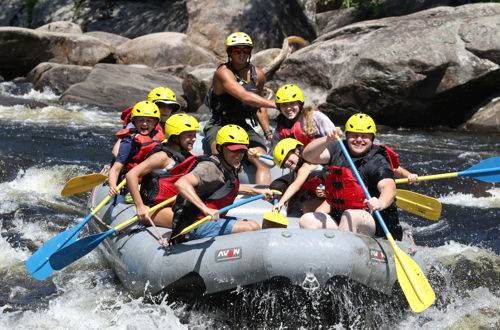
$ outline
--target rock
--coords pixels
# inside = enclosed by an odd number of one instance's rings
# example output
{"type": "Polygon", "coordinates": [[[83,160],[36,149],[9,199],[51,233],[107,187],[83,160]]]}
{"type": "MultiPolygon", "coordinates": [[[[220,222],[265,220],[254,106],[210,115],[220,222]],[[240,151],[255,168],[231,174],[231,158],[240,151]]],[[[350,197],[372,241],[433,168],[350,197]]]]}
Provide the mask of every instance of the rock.
{"type": "Polygon", "coordinates": [[[50,32],[68,33],[73,34],[81,34],[83,33],[81,27],[77,24],[67,21],[55,21],[57,22],[52,22],[37,28],[36,29],[37,31],[50,32]]]}
{"type": "Polygon", "coordinates": [[[92,70],[92,67],[88,66],[67,65],[54,63],[45,62],[39,64],[28,74],[27,78],[32,83],[35,90],[42,91],[47,88],[51,89],[55,94],[60,95],[71,85],[84,81],[92,70]]]}
{"type": "Polygon", "coordinates": [[[2,0],[1,8],[0,13],[0,26],[10,26],[25,27],[29,27],[28,15],[28,11],[26,7],[26,0],[2,0]]]}
{"type": "Polygon", "coordinates": [[[497,96],[489,101],[487,104],[479,108],[472,116],[461,128],[468,130],[486,132],[500,132],[500,96],[497,96]]]}
{"type": "Polygon", "coordinates": [[[93,37],[94,37],[111,45],[115,48],[128,41],[132,39],[130,39],[116,34],[100,31],[93,31],[91,32],[87,32],[83,34],[85,35],[93,37]]]}
{"type": "Polygon", "coordinates": [[[318,35],[323,35],[338,29],[344,26],[352,24],[361,20],[355,16],[355,8],[347,8],[345,9],[333,10],[317,14],[318,35]]]}
{"type": "Polygon", "coordinates": [[[306,14],[302,6],[304,2],[293,0],[259,1],[233,0],[207,0],[203,1],[187,0],[186,4],[189,18],[189,24],[187,33],[196,44],[215,53],[221,62],[227,58],[225,47],[225,40],[229,34],[239,31],[248,33],[253,40],[255,51],[259,51],[264,49],[281,47],[282,40],[289,35],[298,35],[307,40],[312,40],[316,37],[315,26],[311,26],[308,18],[310,15],[308,9],[306,14]],[[294,18],[292,19],[279,19],[281,18],[294,18]]]}
{"type": "Polygon", "coordinates": [[[342,122],[353,113],[366,112],[374,116],[377,122],[393,126],[419,127],[440,125],[457,126],[464,121],[468,111],[497,90],[500,79],[500,4],[485,3],[454,7],[439,7],[410,15],[356,23],[320,36],[313,44],[297,51],[285,60],[274,76],[278,83],[290,82],[302,86],[307,99],[310,94],[315,96],[314,103],[330,113],[335,122],[342,122]]]}
{"type": "Polygon", "coordinates": [[[75,8],[75,0],[35,0],[37,1],[32,1],[34,4],[31,15],[32,19],[30,23],[30,27],[39,27],[53,22],[62,21],[69,21],[74,23],[80,26],[79,23],[74,20],[75,8]]]}
{"type": "Polygon", "coordinates": [[[269,48],[271,49],[266,49],[259,52],[251,56],[251,61],[254,65],[258,67],[263,68],[267,66],[272,63],[275,58],[279,56],[282,50],[279,48],[269,48]]]}
{"type": "Polygon", "coordinates": [[[0,105],[3,106],[9,106],[22,105],[32,109],[41,108],[48,106],[48,104],[39,101],[22,98],[0,95],[0,105]]]}
{"type": "Polygon", "coordinates": [[[76,34],[56,33],[36,31],[31,29],[10,27],[0,27],[0,43],[2,46],[0,49],[0,74],[7,79],[11,79],[18,76],[24,76],[38,64],[44,62],[51,62],[63,64],[88,65],[93,65],[100,62],[112,61],[111,46],[93,37],[76,34]]]}
{"type": "Polygon", "coordinates": [[[196,112],[201,105],[203,104],[205,95],[206,95],[208,90],[211,86],[213,77],[216,67],[209,68],[203,67],[193,69],[182,82],[182,86],[187,100],[188,100],[188,105],[187,112],[196,112]]]}
{"type": "Polygon", "coordinates": [[[216,58],[205,50],[193,43],[185,34],[173,32],[165,32],[161,33],[155,33],[133,39],[119,46],[116,50],[117,63],[122,64],[144,64],[154,68],[180,64],[194,66],[206,63],[216,63],[216,58]]]}
{"type": "Polygon", "coordinates": [[[180,79],[151,69],[152,68],[102,63],[94,66],[92,70],[85,81],[70,86],[61,97],[60,101],[66,103],[80,103],[98,107],[104,110],[113,111],[121,111],[142,100],[146,99],[149,92],[154,88],[161,86],[165,86],[170,88],[176,93],[177,99],[182,108],[187,108],[187,103],[183,96],[183,92],[180,79]]]}

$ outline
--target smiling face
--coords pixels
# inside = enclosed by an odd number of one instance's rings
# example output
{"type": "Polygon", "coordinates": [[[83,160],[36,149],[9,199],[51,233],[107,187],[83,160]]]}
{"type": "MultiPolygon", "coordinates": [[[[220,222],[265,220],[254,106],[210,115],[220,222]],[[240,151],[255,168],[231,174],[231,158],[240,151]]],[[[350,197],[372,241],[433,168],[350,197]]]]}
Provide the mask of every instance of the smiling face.
{"type": "Polygon", "coordinates": [[[132,119],[132,121],[136,128],[138,133],[142,135],[149,135],[158,123],[158,119],[151,117],[139,116],[137,116],[132,119]]]}
{"type": "Polygon", "coordinates": [[[346,138],[349,150],[352,156],[358,157],[363,155],[370,150],[373,144],[374,134],[370,133],[362,133],[346,132],[346,138]]]}
{"type": "Polygon", "coordinates": [[[300,152],[298,149],[297,149],[290,151],[282,165],[283,168],[287,168],[293,171],[296,169],[298,164],[300,160],[299,156],[300,152]]]}
{"type": "Polygon", "coordinates": [[[238,149],[233,151],[229,150],[226,146],[222,146],[222,154],[224,159],[228,164],[236,169],[240,168],[242,160],[245,155],[247,151],[246,149],[238,149]]]}
{"type": "Polygon", "coordinates": [[[232,47],[228,50],[230,51],[229,56],[232,62],[237,65],[242,65],[247,63],[252,50],[252,48],[247,46],[235,46],[237,47],[232,47]]]}
{"type": "Polygon", "coordinates": [[[287,119],[292,120],[296,118],[300,112],[301,108],[301,103],[297,101],[293,101],[295,102],[280,103],[278,104],[280,112],[283,113],[281,114],[287,118],[287,119]]]}
{"type": "Polygon", "coordinates": [[[161,122],[165,122],[170,116],[173,112],[173,108],[171,105],[159,102],[156,103],[160,111],[160,118],[161,122]]]}
{"type": "Polygon", "coordinates": [[[187,151],[191,151],[196,140],[196,131],[185,131],[187,132],[183,132],[178,136],[179,144],[183,149],[187,151]]]}

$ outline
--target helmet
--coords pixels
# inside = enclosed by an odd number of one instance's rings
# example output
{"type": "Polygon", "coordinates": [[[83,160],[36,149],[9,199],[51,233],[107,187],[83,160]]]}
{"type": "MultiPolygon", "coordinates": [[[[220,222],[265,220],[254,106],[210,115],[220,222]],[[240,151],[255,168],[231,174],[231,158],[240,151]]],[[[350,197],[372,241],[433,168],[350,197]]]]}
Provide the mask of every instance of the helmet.
{"type": "Polygon", "coordinates": [[[247,133],[242,127],[233,124],[229,124],[222,127],[218,132],[216,138],[216,145],[222,145],[227,143],[234,144],[238,144],[249,145],[249,138],[247,133]]]}
{"type": "Polygon", "coordinates": [[[176,96],[174,91],[169,88],[165,87],[157,87],[150,91],[148,95],[147,100],[155,103],[163,103],[171,105],[175,111],[179,110],[180,106],[180,105],[177,101],[176,96]]]}
{"type": "Polygon", "coordinates": [[[147,101],[140,101],[134,106],[132,110],[131,119],[138,116],[149,117],[158,118],[156,119],[160,120],[160,113],[159,109],[153,102],[147,101]]]}
{"type": "Polygon", "coordinates": [[[172,115],[168,118],[165,124],[165,135],[167,140],[169,137],[175,135],[179,135],[184,132],[189,131],[200,131],[200,126],[196,118],[190,115],[182,113],[172,115]]]}
{"type": "Polygon", "coordinates": [[[291,84],[286,84],[282,86],[281,86],[276,93],[275,103],[278,104],[298,101],[304,103],[304,99],[303,94],[301,90],[298,86],[291,84]]]}
{"type": "Polygon", "coordinates": [[[246,46],[253,47],[253,43],[249,35],[245,33],[241,32],[237,32],[230,34],[227,38],[225,43],[226,47],[226,50],[231,47],[238,46],[246,46]]]}
{"type": "Polygon", "coordinates": [[[361,113],[353,115],[347,120],[345,127],[345,132],[368,133],[376,134],[376,126],[374,121],[369,115],[361,113]]]}
{"type": "Polygon", "coordinates": [[[303,143],[295,139],[291,138],[285,138],[277,143],[274,149],[273,156],[275,161],[277,165],[281,168],[285,159],[290,151],[295,150],[299,145],[303,147],[303,143]]]}

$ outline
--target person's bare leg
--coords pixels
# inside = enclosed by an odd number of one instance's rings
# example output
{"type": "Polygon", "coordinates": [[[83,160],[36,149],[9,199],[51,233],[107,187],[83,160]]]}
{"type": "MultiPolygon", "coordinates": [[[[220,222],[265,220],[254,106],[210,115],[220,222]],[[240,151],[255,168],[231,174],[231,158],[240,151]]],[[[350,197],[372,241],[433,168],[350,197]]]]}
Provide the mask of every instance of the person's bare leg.
{"type": "Polygon", "coordinates": [[[375,224],[375,220],[372,215],[368,212],[364,210],[346,210],[342,215],[339,225],[339,229],[345,231],[350,231],[356,233],[361,234],[372,237],[375,235],[375,231],[376,227],[375,224]]]}
{"type": "Polygon", "coordinates": [[[171,207],[166,207],[154,213],[151,218],[156,226],[164,227],[168,228],[172,228],[173,212],[171,207]]]}
{"type": "Polygon", "coordinates": [[[311,198],[306,200],[302,203],[302,207],[303,213],[315,212],[318,207],[322,204],[324,200],[319,198],[313,197],[311,198]]]}
{"type": "Polygon", "coordinates": [[[251,220],[245,220],[247,219],[243,220],[238,220],[234,225],[231,231],[231,233],[238,233],[242,232],[259,230],[261,229],[260,224],[255,221],[251,220]]]}
{"type": "MultiPolygon", "coordinates": [[[[270,169],[262,165],[259,160],[255,158],[256,159],[249,159],[250,163],[251,163],[256,167],[255,182],[256,184],[261,185],[270,185],[271,181],[271,178],[270,169]]],[[[266,151],[261,147],[256,147],[257,151],[262,154],[266,154],[266,151]]]]}
{"type": "Polygon", "coordinates": [[[311,212],[305,214],[300,218],[299,223],[300,228],[309,229],[338,229],[337,223],[333,220],[329,214],[317,212],[311,212]]]}

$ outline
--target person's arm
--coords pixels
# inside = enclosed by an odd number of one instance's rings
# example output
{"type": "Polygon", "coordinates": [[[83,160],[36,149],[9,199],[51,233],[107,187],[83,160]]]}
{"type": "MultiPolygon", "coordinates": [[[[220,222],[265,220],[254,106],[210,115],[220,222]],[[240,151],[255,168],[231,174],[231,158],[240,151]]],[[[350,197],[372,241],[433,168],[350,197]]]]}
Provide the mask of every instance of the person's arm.
{"type": "Polygon", "coordinates": [[[291,183],[282,196],[278,203],[274,205],[274,209],[280,210],[286,202],[290,200],[301,188],[306,181],[310,173],[316,169],[319,165],[308,163],[304,163],[298,171],[296,179],[291,183]]]}
{"type": "Polygon", "coordinates": [[[247,154],[249,159],[258,159],[259,162],[263,165],[268,168],[271,168],[275,166],[275,164],[272,160],[257,156],[258,151],[254,148],[250,148],[247,154]]]}
{"type": "Polygon", "coordinates": [[[131,170],[126,174],[127,183],[129,191],[134,201],[136,208],[136,212],[140,220],[146,220],[149,215],[149,209],[144,203],[140,194],[139,185],[139,178],[140,178],[156,169],[161,169],[166,167],[174,161],[163,152],[157,152],[146,159],[131,170]]]}
{"type": "Polygon", "coordinates": [[[414,173],[409,172],[408,170],[400,166],[398,168],[394,169],[394,172],[395,178],[408,178],[408,183],[411,184],[417,181],[418,179],[418,175],[414,173]]]}
{"type": "Polygon", "coordinates": [[[122,170],[124,166],[123,164],[117,161],[115,161],[115,162],[109,171],[108,181],[109,187],[109,193],[107,193],[111,196],[116,196],[119,192],[116,188],[119,175],[122,170]]]}
{"type": "Polygon", "coordinates": [[[256,188],[244,185],[239,185],[239,189],[237,193],[245,195],[254,196],[262,194],[266,194],[265,195],[263,199],[271,198],[273,196],[273,192],[268,188],[256,188]]]}
{"type": "Polygon", "coordinates": [[[117,157],[119,151],[121,139],[118,139],[113,147],[112,151],[112,155],[114,158],[118,158],[117,157]]]}
{"type": "Polygon", "coordinates": [[[192,173],[188,173],[177,180],[175,186],[179,194],[180,194],[187,200],[191,203],[195,205],[203,214],[211,216],[212,220],[219,220],[219,214],[218,210],[210,208],[204,203],[196,192],[195,187],[199,184],[199,180],[192,173]]]}
{"type": "Polygon", "coordinates": [[[237,82],[233,73],[233,72],[226,67],[222,66],[215,72],[214,88],[214,92],[219,95],[225,92],[240,100],[240,101],[253,107],[262,108],[260,107],[273,108],[277,108],[274,102],[263,97],[255,93],[247,91],[244,87],[237,82]]]}
{"type": "Polygon", "coordinates": [[[376,210],[380,211],[390,206],[394,201],[396,194],[396,189],[395,180],[387,178],[380,180],[377,184],[377,188],[380,193],[379,197],[373,197],[369,200],[365,202],[371,211],[376,210]]]}
{"type": "Polygon", "coordinates": [[[335,127],[331,130],[330,130],[326,136],[316,139],[311,142],[304,148],[303,153],[303,158],[307,161],[311,163],[320,164],[325,164],[329,161],[331,156],[329,151],[327,148],[332,142],[337,140],[337,136],[340,137],[342,136],[342,132],[337,128],[335,127]]]}

